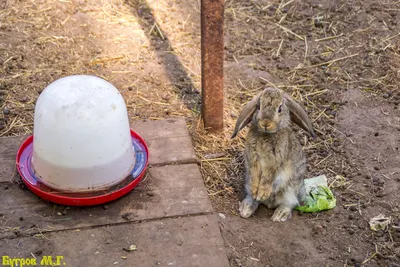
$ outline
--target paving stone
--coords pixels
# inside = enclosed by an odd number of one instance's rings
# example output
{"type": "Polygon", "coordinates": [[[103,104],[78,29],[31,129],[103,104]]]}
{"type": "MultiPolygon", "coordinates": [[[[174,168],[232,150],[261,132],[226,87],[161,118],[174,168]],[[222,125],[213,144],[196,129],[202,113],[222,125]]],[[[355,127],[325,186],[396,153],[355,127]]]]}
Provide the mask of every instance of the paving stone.
{"type": "Polygon", "coordinates": [[[56,256],[62,256],[61,266],[84,266],[81,264],[86,262],[85,266],[107,267],[112,266],[139,266],[144,267],[167,266],[201,267],[206,266],[229,267],[229,263],[226,255],[217,220],[214,214],[190,217],[176,218],[125,225],[118,225],[89,229],[82,229],[78,231],[55,232],[35,237],[21,237],[13,239],[6,239],[0,240],[0,250],[4,256],[14,257],[33,258],[32,254],[36,256],[38,267],[44,256],[52,256],[55,261],[56,256]],[[131,245],[135,245],[137,249],[130,252],[124,251],[131,245]]]}
{"type": "Polygon", "coordinates": [[[13,180],[18,174],[15,163],[16,163],[16,158],[17,152],[21,143],[25,140],[26,136],[19,137],[1,137],[0,140],[0,182],[9,182],[13,180]]]}
{"type": "Polygon", "coordinates": [[[149,148],[150,154],[149,164],[154,165],[165,165],[175,163],[185,164],[186,163],[196,163],[197,159],[187,127],[184,119],[178,118],[164,120],[133,123],[131,127],[136,132],[141,136],[142,136],[149,148]]]}
{"type": "Polygon", "coordinates": [[[163,120],[145,121],[147,122],[140,121],[131,123],[131,129],[143,136],[149,140],[154,139],[189,136],[190,135],[184,118],[172,118],[170,119],[163,120]]]}
{"type": "Polygon", "coordinates": [[[20,180],[15,167],[15,159],[18,148],[27,136],[0,138],[0,222],[0,251],[2,256],[32,258],[32,253],[37,258],[39,266],[43,256],[63,256],[60,266],[80,266],[84,262],[91,266],[177,266],[229,266],[218,224],[211,205],[197,164],[192,164],[197,162],[185,121],[181,119],[135,123],[132,128],[144,138],[150,149],[150,165],[143,181],[131,192],[124,197],[110,203],[94,207],[67,207],[46,202],[18,184],[20,180]],[[133,244],[137,245],[137,250],[129,252],[122,250],[133,244]]]}
{"type": "Polygon", "coordinates": [[[161,166],[171,164],[180,164],[197,163],[197,161],[192,145],[190,138],[180,137],[176,137],[172,138],[154,139],[148,141],[145,140],[148,145],[149,149],[150,158],[149,159],[149,164],[155,166],[161,166]]]}
{"type": "Polygon", "coordinates": [[[81,208],[77,207],[67,207],[53,204],[40,199],[27,189],[22,189],[18,184],[3,184],[0,189],[0,237],[12,237],[18,235],[29,235],[49,231],[53,231],[120,223],[125,223],[131,221],[138,221],[168,217],[181,216],[209,213],[213,211],[197,165],[192,163],[183,165],[172,165],[150,168],[143,181],[134,190],[124,197],[107,204],[106,210],[101,206],[81,208]]]}

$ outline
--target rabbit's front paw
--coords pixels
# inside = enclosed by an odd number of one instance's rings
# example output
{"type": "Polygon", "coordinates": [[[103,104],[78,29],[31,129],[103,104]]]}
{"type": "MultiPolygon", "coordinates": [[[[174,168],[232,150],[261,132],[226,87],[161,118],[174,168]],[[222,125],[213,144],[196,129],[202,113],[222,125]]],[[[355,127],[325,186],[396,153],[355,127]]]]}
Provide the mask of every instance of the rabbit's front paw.
{"type": "Polygon", "coordinates": [[[252,181],[251,188],[251,195],[255,197],[257,197],[258,192],[259,188],[259,184],[257,182],[257,184],[253,182],[252,181]]]}
{"type": "Polygon", "coordinates": [[[245,218],[249,218],[256,210],[258,206],[258,203],[248,197],[247,197],[240,203],[239,210],[241,217],[245,218]]]}
{"type": "Polygon", "coordinates": [[[283,222],[289,220],[291,217],[292,210],[290,207],[281,205],[282,206],[278,206],[274,212],[273,216],[270,218],[275,222],[283,222]]]}
{"type": "Polygon", "coordinates": [[[263,202],[267,200],[270,196],[272,191],[272,186],[263,184],[265,185],[260,184],[260,185],[257,192],[254,196],[255,196],[256,201],[263,202]]]}

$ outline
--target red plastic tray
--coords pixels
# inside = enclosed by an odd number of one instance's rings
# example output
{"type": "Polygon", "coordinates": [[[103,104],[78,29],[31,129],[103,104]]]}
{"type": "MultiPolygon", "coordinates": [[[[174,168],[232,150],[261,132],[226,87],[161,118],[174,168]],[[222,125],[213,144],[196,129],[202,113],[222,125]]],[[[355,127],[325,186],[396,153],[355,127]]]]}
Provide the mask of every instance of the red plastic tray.
{"type": "Polygon", "coordinates": [[[28,188],[35,194],[45,200],[58,204],[70,206],[91,206],[103,204],[117,199],[125,195],[135,188],[142,179],[147,169],[149,154],[148,148],[145,142],[138,134],[131,129],[132,145],[135,149],[136,155],[136,160],[134,168],[128,177],[118,184],[106,190],[96,192],[84,193],[64,193],[50,188],[41,182],[35,174],[31,162],[33,151],[33,135],[27,138],[20,147],[17,153],[16,161],[17,169],[22,179],[28,188]]]}

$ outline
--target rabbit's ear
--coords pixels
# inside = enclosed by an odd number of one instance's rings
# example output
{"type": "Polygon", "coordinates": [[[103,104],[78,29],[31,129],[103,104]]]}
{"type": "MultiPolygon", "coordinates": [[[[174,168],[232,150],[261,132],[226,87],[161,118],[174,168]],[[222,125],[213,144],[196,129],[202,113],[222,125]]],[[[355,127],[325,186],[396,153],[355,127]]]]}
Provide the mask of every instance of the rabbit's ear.
{"type": "Polygon", "coordinates": [[[295,101],[290,97],[287,95],[285,95],[286,101],[287,99],[286,104],[289,109],[290,113],[290,118],[292,122],[293,122],[306,131],[310,134],[312,138],[313,138],[317,137],[313,129],[312,123],[304,109],[295,101]]]}
{"type": "Polygon", "coordinates": [[[232,138],[236,137],[239,131],[243,129],[247,124],[251,122],[254,112],[258,109],[258,105],[260,97],[263,92],[264,91],[261,91],[250,101],[246,104],[239,116],[236,122],[236,124],[233,133],[231,137],[232,138]]]}

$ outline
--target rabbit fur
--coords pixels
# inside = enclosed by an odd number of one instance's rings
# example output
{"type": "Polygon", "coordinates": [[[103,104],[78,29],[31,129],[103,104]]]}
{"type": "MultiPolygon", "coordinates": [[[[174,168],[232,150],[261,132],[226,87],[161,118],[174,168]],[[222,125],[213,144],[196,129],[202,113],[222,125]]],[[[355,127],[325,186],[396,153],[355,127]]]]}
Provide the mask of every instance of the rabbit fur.
{"type": "Polygon", "coordinates": [[[304,183],[303,178],[305,174],[307,161],[301,146],[290,126],[290,121],[295,123],[315,138],[315,134],[311,122],[303,108],[280,89],[266,88],[255,96],[243,109],[237,120],[232,139],[236,136],[240,130],[250,123],[250,128],[245,141],[245,160],[246,172],[245,183],[246,197],[241,201],[239,209],[241,217],[248,218],[253,214],[261,203],[270,208],[275,208],[272,218],[273,221],[285,221],[291,218],[291,214],[294,207],[301,202],[304,195],[304,183]]]}

